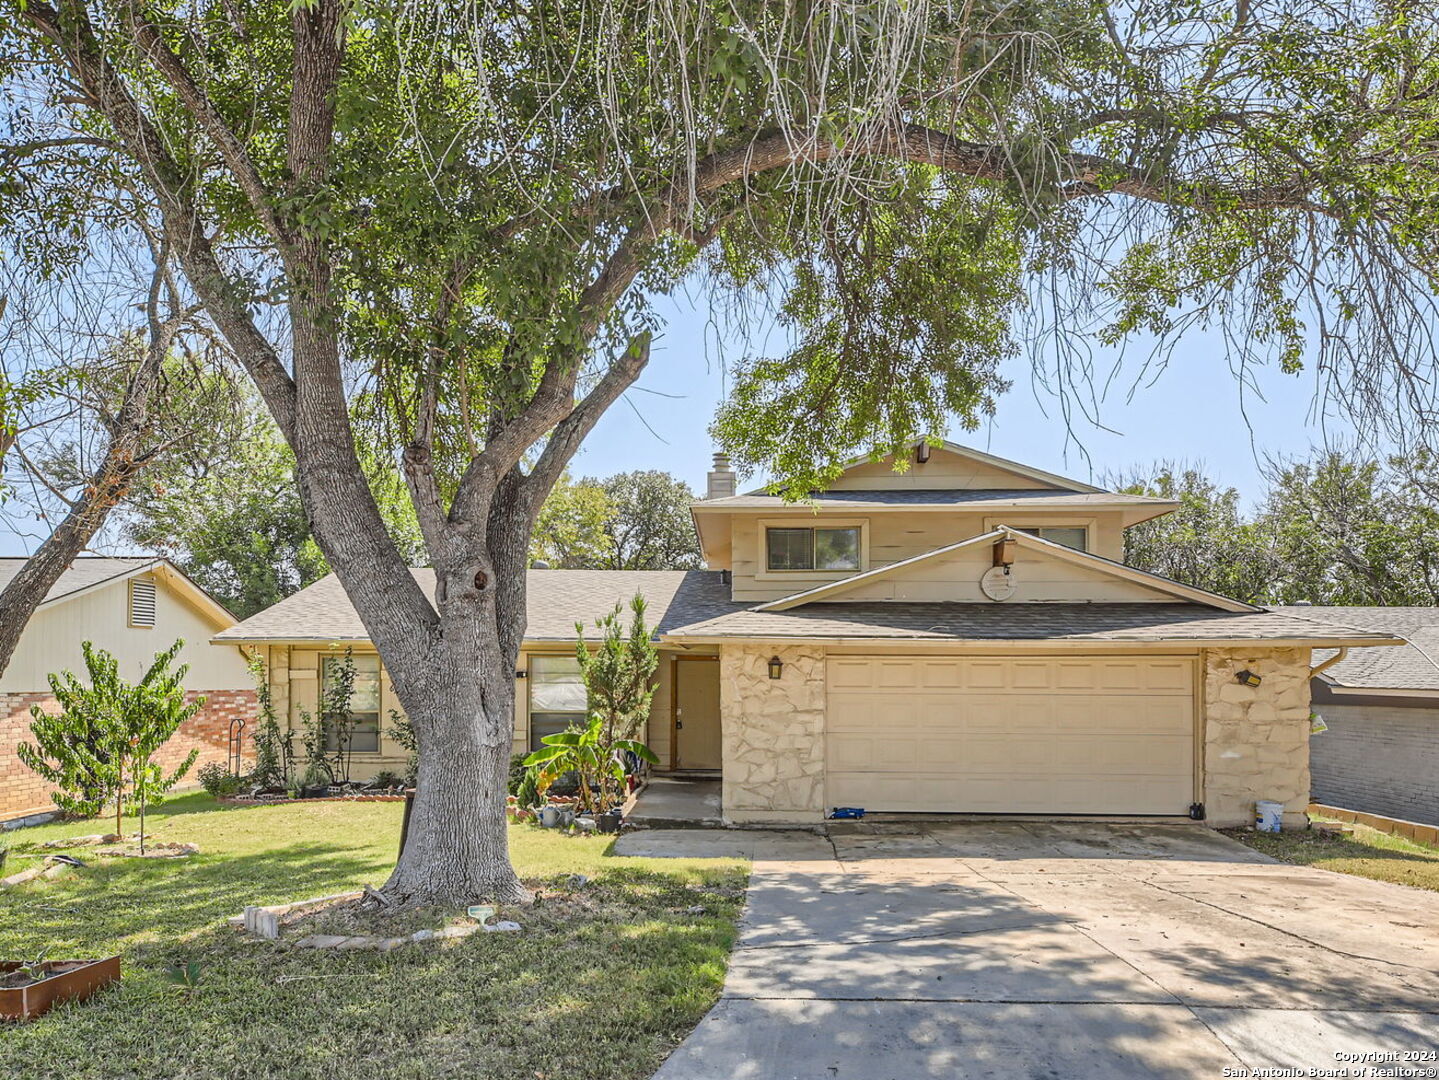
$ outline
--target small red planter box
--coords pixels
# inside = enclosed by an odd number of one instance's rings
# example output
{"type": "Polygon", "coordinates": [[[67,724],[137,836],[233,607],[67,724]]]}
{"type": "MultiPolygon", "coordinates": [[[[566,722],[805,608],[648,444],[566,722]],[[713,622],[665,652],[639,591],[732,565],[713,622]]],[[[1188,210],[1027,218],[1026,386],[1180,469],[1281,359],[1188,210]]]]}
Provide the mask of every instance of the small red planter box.
{"type": "MultiPolygon", "coordinates": [[[[0,1020],[26,1020],[40,1016],[54,1006],[66,1001],[86,999],[100,989],[120,979],[120,957],[113,956],[105,959],[92,960],[50,961],[42,965],[47,978],[21,987],[0,988],[0,1020]]],[[[15,962],[0,962],[0,977],[13,972],[23,966],[15,962]]]]}

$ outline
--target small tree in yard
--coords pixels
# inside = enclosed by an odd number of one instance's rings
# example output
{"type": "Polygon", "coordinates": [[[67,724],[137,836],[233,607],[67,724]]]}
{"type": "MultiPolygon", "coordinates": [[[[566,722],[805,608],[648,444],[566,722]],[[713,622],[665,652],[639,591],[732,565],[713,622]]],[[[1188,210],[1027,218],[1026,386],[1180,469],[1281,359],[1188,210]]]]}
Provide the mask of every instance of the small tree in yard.
{"type": "Polygon", "coordinates": [[[48,678],[61,712],[51,715],[34,706],[31,730],[37,743],[20,743],[16,753],[27,766],[60,789],[51,796],[60,809],[83,816],[95,816],[113,800],[117,834],[122,834],[121,818],[127,806],[140,809],[142,841],[145,806],[157,803],[189,770],[199,753],[194,749],[173,773],[166,775],[153,756],[185,721],[193,717],[204,704],[204,697],[186,703],[182,682],[189,665],[171,666],[184,641],[180,640],[158,655],[136,685],[121,679],[117,659],[86,641],[82,646],[89,683],[88,687],[69,671],[48,678]]]}
{"type": "Polygon", "coordinates": [[[635,738],[648,714],[655,689],[653,678],[659,659],[644,618],[646,605],[642,596],[636,594],[630,605],[633,615],[627,637],[621,625],[622,606],[597,621],[602,638],[593,652],[585,641],[583,624],[576,624],[578,642],[576,652],[589,703],[587,726],[542,738],[546,745],[526,758],[526,764],[541,769],[542,782],[572,769],[579,773],[583,801],[603,813],[621,796],[624,771],[623,754],[631,753],[653,764],[658,760],[644,743],[635,738]]]}

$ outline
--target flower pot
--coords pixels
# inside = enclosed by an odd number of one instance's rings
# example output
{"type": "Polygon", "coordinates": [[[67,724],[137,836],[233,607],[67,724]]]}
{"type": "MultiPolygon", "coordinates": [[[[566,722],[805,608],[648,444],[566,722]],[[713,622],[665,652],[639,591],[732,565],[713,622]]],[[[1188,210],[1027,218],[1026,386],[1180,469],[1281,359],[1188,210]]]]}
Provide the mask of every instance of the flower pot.
{"type": "Polygon", "coordinates": [[[616,808],[596,815],[595,819],[597,830],[602,833],[617,833],[620,829],[623,817],[622,812],[616,808]]]}
{"type": "Polygon", "coordinates": [[[548,805],[541,809],[539,815],[540,824],[546,828],[559,828],[564,821],[564,811],[560,806],[548,805]]]}
{"type": "MultiPolygon", "coordinates": [[[[25,985],[0,988],[0,1019],[27,1020],[41,1015],[60,1002],[83,1000],[121,977],[119,956],[95,960],[51,961],[42,964],[43,978],[25,985]]],[[[0,979],[18,972],[22,965],[15,962],[0,962],[0,979]]]]}

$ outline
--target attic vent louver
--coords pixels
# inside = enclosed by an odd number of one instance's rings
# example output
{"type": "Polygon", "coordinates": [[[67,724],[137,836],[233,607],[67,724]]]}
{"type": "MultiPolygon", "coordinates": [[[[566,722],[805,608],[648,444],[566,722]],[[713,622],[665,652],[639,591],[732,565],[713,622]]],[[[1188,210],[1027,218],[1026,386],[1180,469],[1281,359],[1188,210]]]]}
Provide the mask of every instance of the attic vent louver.
{"type": "Polygon", "coordinates": [[[153,580],[132,579],[129,584],[129,626],[136,628],[153,628],[155,624],[156,610],[156,586],[153,580]]]}

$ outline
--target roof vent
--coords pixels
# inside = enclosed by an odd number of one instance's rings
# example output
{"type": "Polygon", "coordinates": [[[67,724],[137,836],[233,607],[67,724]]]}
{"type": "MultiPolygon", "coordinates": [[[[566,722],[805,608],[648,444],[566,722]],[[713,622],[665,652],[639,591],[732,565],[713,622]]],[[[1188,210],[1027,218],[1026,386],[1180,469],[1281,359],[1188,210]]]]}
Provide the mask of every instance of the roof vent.
{"type": "Polygon", "coordinates": [[[1309,600],[1296,600],[1292,606],[1297,606],[1304,607],[1313,606],[1313,602],[1309,600]]]}
{"type": "Polygon", "coordinates": [[[547,560],[537,559],[532,562],[530,566],[531,569],[542,570],[547,570],[551,568],[550,564],[547,560]]]}
{"type": "Polygon", "coordinates": [[[129,626],[133,628],[154,628],[156,613],[156,588],[154,580],[135,578],[129,581],[129,626]]]}
{"type": "Polygon", "coordinates": [[[728,455],[722,452],[716,452],[713,456],[713,466],[707,477],[706,500],[728,497],[736,493],[736,475],[731,467],[728,455]]]}
{"type": "Polygon", "coordinates": [[[916,446],[915,451],[915,462],[922,464],[927,462],[930,458],[931,448],[929,442],[925,440],[921,440],[916,446]]]}

